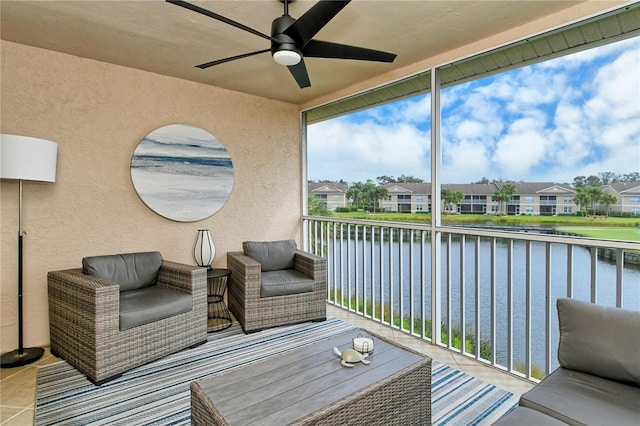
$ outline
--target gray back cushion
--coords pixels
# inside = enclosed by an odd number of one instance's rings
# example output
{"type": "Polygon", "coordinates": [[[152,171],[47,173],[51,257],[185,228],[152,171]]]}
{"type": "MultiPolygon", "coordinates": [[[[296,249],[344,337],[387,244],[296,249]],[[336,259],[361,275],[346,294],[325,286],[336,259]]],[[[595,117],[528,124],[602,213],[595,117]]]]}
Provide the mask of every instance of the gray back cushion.
{"type": "Polygon", "coordinates": [[[136,253],[109,255],[89,257],[82,258],[83,273],[90,275],[112,282],[120,284],[120,292],[128,291],[155,285],[163,259],[159,252],[141,252],[136,253]]]}
{"type": "Polygon", "coordinates": [[[557,299],[560,333],[560,338],[558,352],[558,359],[561,366],[617,381],[634,383],[640,386],[640,312],[610,307],[606,307],[567,298],[557,299]]]}
{"type": "Polygon", "coordinates": [[[243,250],[245,255],[250,257],[260,263],[262,271],[270,271],[294,268],[294,258],[297,247],[294,240],[282,240],[284,241],[260,242],[255,242],[251,241],[243,242],[243,250]]]}

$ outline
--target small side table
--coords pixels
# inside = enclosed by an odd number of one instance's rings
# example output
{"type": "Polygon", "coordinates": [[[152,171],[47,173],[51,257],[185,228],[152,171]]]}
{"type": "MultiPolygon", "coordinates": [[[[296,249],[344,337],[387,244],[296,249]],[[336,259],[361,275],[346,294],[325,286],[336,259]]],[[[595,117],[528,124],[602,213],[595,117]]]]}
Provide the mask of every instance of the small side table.
{"type": "Polygon", "coordinates": [[[224,295],[227,288],[227,279],[231,274],[231,270],[220,268],[214,268],[207,271],[207,285],[208,321],[208,332],[214,332],[223,330],[231,326],[233,321],[227,306],[224,301],[224,295]]]}

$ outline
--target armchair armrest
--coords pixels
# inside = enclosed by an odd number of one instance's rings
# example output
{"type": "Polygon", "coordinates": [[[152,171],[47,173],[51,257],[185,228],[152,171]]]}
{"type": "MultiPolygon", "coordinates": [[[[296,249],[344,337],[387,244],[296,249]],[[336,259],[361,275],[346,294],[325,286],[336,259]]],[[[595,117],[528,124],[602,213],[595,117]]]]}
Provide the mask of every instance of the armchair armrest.
{"type": "Polygon", "coordinates": [[[72,269],[68,270],[48,272],[49,315],[52,349],[56,351],[64,351],[65,347],[56,347],[64,342],[68,339],[60,336],[74,336],[74,340],[79,341],[95,350],[99,343],[96,336],[112,333],[119,329],[119,285],[102,279],[84,274],[81,269],[72,269]]]}
{"type": "Polygon", "coordinates": [[[316,283],[320,283],[324,282],[326,287],[326,259],[316,255],[300,250],[296,250],[294,261],[294,266],[296,270],[303,273],[308,276],[313,278],[316,283]]]}
{"type": "Polygon", "coordinates": [[[254,292],[259,295],[260,291],[261,271],[261,266],[259,262],[243,254],[243,252],[227,252],[227,266],[232,272],[230,278],[233,283],[240,283],[243,285],[236,285],[234,289],[241,292],[246,297],[248,292],[254,292]]]}
{"type": "Polygon", "coordinates": [[[163,260],[158,276],[157,285],[160,287],[170,288],[184,293],[193,294],[200,291],[203,297],[206,297],[206,268],[184,264],[163,260]]]}

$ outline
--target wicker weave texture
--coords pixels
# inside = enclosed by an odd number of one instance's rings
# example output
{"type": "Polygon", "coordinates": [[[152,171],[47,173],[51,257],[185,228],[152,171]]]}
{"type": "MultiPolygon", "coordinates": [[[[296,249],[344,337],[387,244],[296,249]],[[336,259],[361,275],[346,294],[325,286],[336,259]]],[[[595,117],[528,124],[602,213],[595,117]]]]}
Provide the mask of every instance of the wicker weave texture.
{"type": "Polygon", "coordinates": [[[379,382],[375,386],[350,395],[339,403],[317,411],[293,424],[301,426],[366,425],[431,425],[431,366],[433,361],[429,358],[425,358],[422,362],[404,370],[379,382]]]}
{"type": "Polygon", "coordinates": [[[119,327],[119,288],[117,284],[84,274],[81,269],[48,272],[49,317],[51,350],[69,362],[94,382],[101,382],[131,369],[206,340],[207,328],[206,269],[164,260],[158,278],[157,285],[192,294],[192,310],[188,312],[123,331],[119,327]]]}
{"type": "Polygon", "coordinates": [[[229,307],[240,323],[245,333],[282,325],[298,323],[313,320],[325,320],[326,314],[327,280],[326,259],[297,249],[294,262],[296,270],[308,276],[314,280],[314,292],[261,298],[261,267],[258,262],[240,252],[227,252],[227,266],[232,272],[228,292],[229,307]]]}

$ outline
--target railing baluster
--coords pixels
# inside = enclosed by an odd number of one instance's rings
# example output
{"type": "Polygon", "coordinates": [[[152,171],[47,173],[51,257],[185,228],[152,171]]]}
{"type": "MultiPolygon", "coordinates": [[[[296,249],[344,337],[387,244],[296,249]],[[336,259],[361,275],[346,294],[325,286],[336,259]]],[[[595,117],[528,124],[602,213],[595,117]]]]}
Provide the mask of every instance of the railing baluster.
{"type": "MultiPolygon", "coordinates": [[[[453,286],[452,271],[452,233],[447,233],[446,251],[447,261],[446,265],[447,269],[447,347],[450,348],[452,347],[452,318],[453,314],[452,309],[452,290],[453,286]]],[[[437,282],[436,285],[440,285],[437,282]]]]}
{"type": "Polygon", "coordinates": [[[375,243],[374,245],[375,237],[375,227],[371,226],[370,228],[371,232],[371,279],[370,281],[371,289],[372,319],[375,319],[376,307],[376,302],[375,279],[375,243]]]}
{"type": "Polygon", "coordinates": [[[465,235],[461,235],[460,248],[460,347],[461,354],[466,352],[466,319],[465,310],[466,300],[465,293],[466,271],[465,252],[466,239],[465,235]]]}
{"type": "Polygon", "coordinates": [[[481,261],[480,257],[481,243],[481,237],[477,236],[475,240],[475,290],[474,294],[475,300],[474,299],[475,307],[475,338],[476,342],[475,347],[475,354],[476,360],[480,358],[481,335],[480,330],[480,297],[481,289],[480,291],[481,279],[481,261]]]}
{"type": "Polygon", "coordinates": [[[525,333],[525,375],[527,379],[531,378],[531,332],[532,310],[532,242],[527,240],[526,245],[526,294],[525,298],[526,302],[525,317],[526,328],[525,333]]]}
{"type": "MultiPolygon", "coordinates": [[[[420,267],[420,306],[421,314],[420,312],[421,324],[421,336],[424,340],[427,336],[426,323],[426,275],[425,264],[426,266],[425,257],[425,230],[420,232],[421,237],[420,256],[421,256],[420,267]]],[[[435,285],[440,285],[436,283],[435,285]]],[[[431,336],[434,338],[436,336],[431,336]]]]}
{"type": "Polygon", "coordinates": [[[398,229],[398,272],[398,293],[399,301],[398,299],[399,313],[399,327],[402,331],[403,327],[403,321],[405,309],[404,304],[404,258],[403,254],[404,240],[404,233],[402,229],[398,229]]]}
{"type": "Polygon", "coordinates": [[[490,293],[491,297],[490,306],[490,334],[491,356],[490,361],[492,365],[497,365],[497,352],[496,319],[496,301],[497,297],[496,286],[496,280],[497,276],[496,269],[496,238],[491,238],[490,243],[490,293]]]}
{"type": "Polygon", "coordinates": [[[409,237],[409,269],[410,273],[409,278],[409,301],[410,323],[410,333],[413,334],[415,333],[414,326],[415,317],[414,306],[414,250],[414,230],[410,230],[409,237]]]}
{"type": "Polygon", "coordinates": [[[513,359],[513,314],[513,266],[514,244],[512,239],[509,238],[507,248],[507,340],[508,338],[507,347],[507,369],[512,372],[514,368],[513,359]]]}
{"type": "MultiPolygon", "coordinates": [[[[338,280],[337,269],[339,265],[343,265],[341,260],[342,256],[342,250],[340,250],[340,257],[338,257],[338,247],[337,240],[338,236],[336,232],[336,224],[334,224],[333,229],[333,251],[334,255],[333,260],[333,272],[334,276],[335,290],[336,300],[340,300],[339,301],[340,306],[344,306],[342,296],[342,284],[338,280]],[[338,285],[340,285],[340,291],[338,291],[338,285]]],[[[340,231],[342,231],[342,224],[338,224],[340,225],[340,231]]],[[[340,274],[340,280],[342,280],[342,274],[340,274]]]]}
{"type": "Polygon", "coordinates": [[[380,279],[379,278],[380,302],[380,320],[383,324],[385,320],[384,313],[385,300],[383,287],[384,267],[384,261],[383,263],[384,255],[384,227],[380,226],[379,230],[380,248],[380,271],[379,275],[380,279]]]}
{"type": "Polygon", "coordinates": [[[566,296],[572,299],[573,295],[573,261],[574,247],[572,243],[567,246],[567,289],[566,296]]]}
{"type": "Polygon", "coordinates": [[[624,259],[624,249],[617,249],[616,262],[616,307],[623,308],[623,281],[624,259]]]}
{"type": "Polygon", "coordinates": [[[388,283],[389,293],[389,307],[390,311],[389,316],[389,324],[393,327],[395,310],[394,309],[394,293],[393,289],[394,279],[394,254],[393,245],[394,237],[393,228],[388,227],[389,236],[389,248],[388,252],[389,260],[388,283]]]}
{"type": "Polygon", "coordinates": [[[363,301],[363,316],[370,317],[370,310],[366,308],[368,307],[367,278],[368,278],[366,273],[367,263],[366,249],[367,243],[367,226],[363,224],[362,229],[362,279],[363,301]]]}
{"type": "MultiPolygon", "coordinates": [[[[353,252],[351,244],[352,239],[351,236],[351,224],[347,224],[347,237],[346,248],[347,252],[346,261],[347,288],[347,306],[350,311],[357,311],[357,306],[355,310],[352,305],[353,287],[355,285],[357,286],[357,280],[354,284],[352,281],[351,267],[352,263],[352,252],[353,252]]],[[[341,245],[344,247],[345,244],[341,245]]]]}
{"type": "Polygon", "coordinates": [[[545,284],[545,375],[550,374],[551,358],[551,348],[550,344],[551,336],[551,315],[552,311],[551,306],[552,301],[551,298],[551,281],[552,265],[551,261],[552,257],[552,247],[550,242],[547,242],[545,246],[546,259],[545,284]]]}
{"type": "Polygon", "coordinates": [[[597,303],[597,259],[598,247],[592,247],[590,251],[591,255],[591,303],[597,303]]]}

